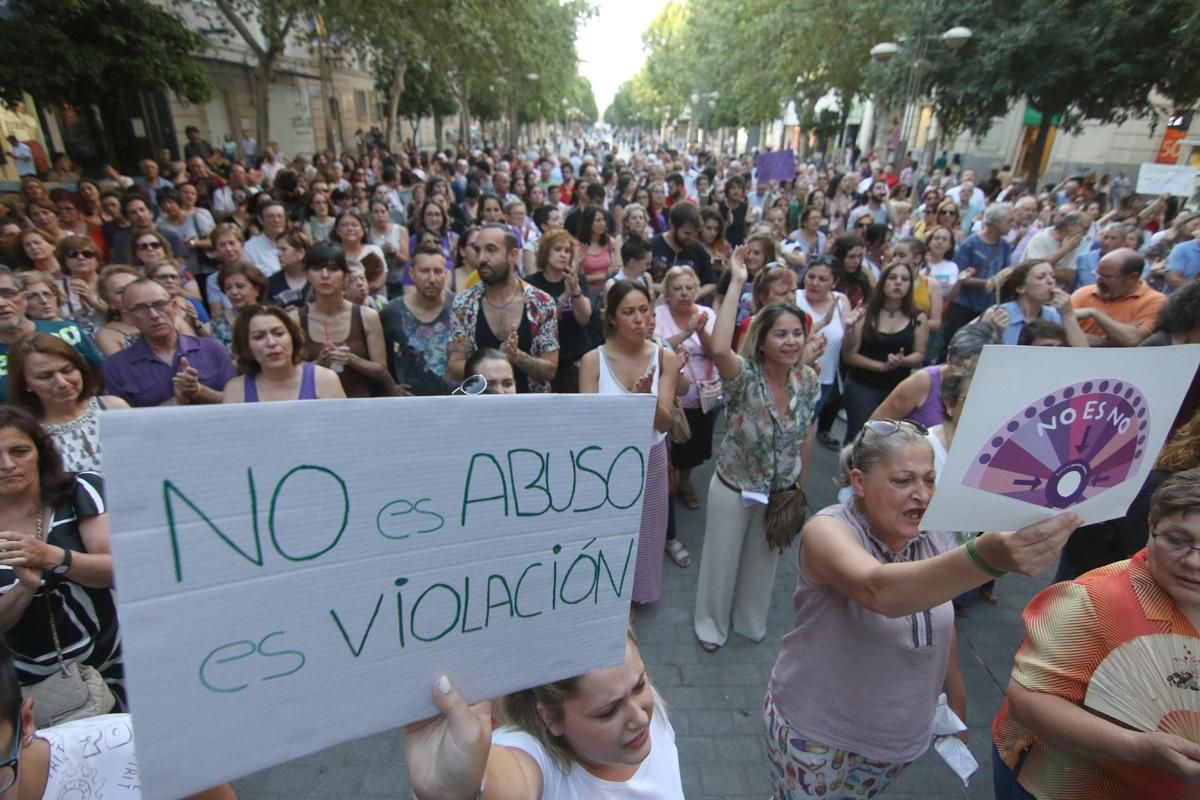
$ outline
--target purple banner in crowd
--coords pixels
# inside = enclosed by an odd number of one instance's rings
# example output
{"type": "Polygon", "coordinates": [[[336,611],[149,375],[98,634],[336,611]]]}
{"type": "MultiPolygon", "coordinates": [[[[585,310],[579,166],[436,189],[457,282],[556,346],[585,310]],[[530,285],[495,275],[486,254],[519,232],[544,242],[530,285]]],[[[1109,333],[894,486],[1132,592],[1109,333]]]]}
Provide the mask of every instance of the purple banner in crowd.
{"type": "Polygon", "coordinates": [[[772,180],[781,181],[789,181],[795,179],[797,172],[793,151],[791,149],[759,154],[755,158],[756,174],[756,183],[766,183],[772,180]]]}

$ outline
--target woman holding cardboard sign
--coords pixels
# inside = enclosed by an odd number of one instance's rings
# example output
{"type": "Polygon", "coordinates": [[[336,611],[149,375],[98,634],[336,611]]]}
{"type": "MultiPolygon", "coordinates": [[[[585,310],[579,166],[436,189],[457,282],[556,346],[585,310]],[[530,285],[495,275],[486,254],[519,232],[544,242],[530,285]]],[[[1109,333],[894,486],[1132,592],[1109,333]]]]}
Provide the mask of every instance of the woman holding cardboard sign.
{"type": "Polygon", "coordinates": [[[483,797],[489,800],[589,800],[593,798],[648,798],[682,800],[683,796],[675,734],[662,703],[647,677],[636,641],[627,636],[625,663],[509,695],[500,702],[503,726],[492,731],[492,701],[469,706],[443,675],[433,689],[433,702],[440,715],[405,728],[405,752],[411,785],[418,800],[483,797]]]}
{"type": "Polygon", "coordinates": [[[965,717],[966,694],[957,667],[951,599],[1009,571],[1035,575],[1053,563],[1071,531],[1082,521],[1076,514],[1064,513],[1012,533],[986,533],[952,549],[942,534],[923,532],[920,524],[935,487],[934,453],[923,426],[911,421],[869,420],[843,455],[843,474],[853,493],[845,502],[822,509],[801,531],[793,630],[786,635],[772,673],[764,706],[768,751],[777,797],[787,800],[823,796],[830,785],[863,785],[872,780],[876,794],[929,747],[939,693],[946,691],[951,709],[965,717]]]}
{"type": "Polygon", "coordinates": [[[102,480],[95,472],[66,473],[50,438],[33,417],[23,410],[0,406],[0,629],[13,652],[22,685],[34,697],[39,724],[45,725],[106,712],[123,703],[123,678],[113,586],[113,567],[102,480]]]}

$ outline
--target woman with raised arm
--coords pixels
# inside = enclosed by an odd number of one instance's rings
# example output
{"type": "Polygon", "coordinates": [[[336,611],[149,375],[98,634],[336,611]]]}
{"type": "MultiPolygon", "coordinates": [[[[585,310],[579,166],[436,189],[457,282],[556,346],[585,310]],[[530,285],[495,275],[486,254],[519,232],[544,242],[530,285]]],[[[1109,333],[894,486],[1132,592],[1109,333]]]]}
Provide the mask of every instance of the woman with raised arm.
{"type": "MultiPolygon", "coordinates": [[[[702,648],[711,653],[725,643],[731,628],[756,642],[764,639],[777,558],[787,542],[768,542],[766,498],[777,492],[787,492],[803,482],[803,465],[799,455],[821,390],[817,373],[803,363],[807,323],[806,314],[790,302],[771,304],[757,314],[737,354],[731,346],[737,315],[736,303],[723,303],[710,339],[710,353],[723,382],[726,399],[726,433],[709,487],[705,537],[695,609],[694,629],[702,648]]],[[[731,260],[729,294],[738,297],[747,278],[746,244],[736,249],[731,260]]]]}

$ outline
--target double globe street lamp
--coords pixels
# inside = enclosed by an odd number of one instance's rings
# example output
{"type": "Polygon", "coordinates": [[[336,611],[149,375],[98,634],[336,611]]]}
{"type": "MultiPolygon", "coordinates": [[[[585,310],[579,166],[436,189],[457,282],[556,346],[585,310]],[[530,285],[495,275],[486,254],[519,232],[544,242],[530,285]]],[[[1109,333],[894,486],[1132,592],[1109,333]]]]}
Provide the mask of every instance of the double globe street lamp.
{"type": "MultiPolygon", "coordinates": [[[[918,104],[923,93],[924,69],[930,40],[940,40],[949,50],[959,50],[973,38],[973,32],[969,28],[962,26],[954,26],[940,34],[928,34],[916,37],[917,52],[906,82],[905,97],[905,107],[902,125],[901,136],[904,146],[904,154],[908,153],[915,135],[920,113],[918,104]]],[[[880,63],[886,63],[899,54],[909,46],[910,40],[902,38],[899,43],[893,42],[881,42],[873,46],[869,52],[873,60],[880,63]]],[[[933,138],[927,136],[927,150],[933,138]]]]}

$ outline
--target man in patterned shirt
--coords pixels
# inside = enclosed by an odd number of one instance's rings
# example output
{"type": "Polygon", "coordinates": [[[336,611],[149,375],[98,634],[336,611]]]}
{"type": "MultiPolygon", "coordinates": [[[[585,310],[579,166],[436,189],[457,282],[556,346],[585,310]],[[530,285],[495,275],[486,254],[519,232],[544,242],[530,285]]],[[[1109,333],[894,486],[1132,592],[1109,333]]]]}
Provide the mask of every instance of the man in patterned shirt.
{"type": "Polygon", "coordinates": [[[451,329],[447,375],[453,381],[463,380],[466,360],[476,349],[493,348],[503,352],[512,365],[519,393],[550,392],[550,382],[557,369],[559,344],[555,301],[548,295],[519,279],[515,273],[521,252],[516,236],[508,225],[493,223],[483,226],[471,245],[477,253],[479,282],[455,297],[452,308],[451,329]]]}

